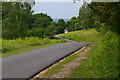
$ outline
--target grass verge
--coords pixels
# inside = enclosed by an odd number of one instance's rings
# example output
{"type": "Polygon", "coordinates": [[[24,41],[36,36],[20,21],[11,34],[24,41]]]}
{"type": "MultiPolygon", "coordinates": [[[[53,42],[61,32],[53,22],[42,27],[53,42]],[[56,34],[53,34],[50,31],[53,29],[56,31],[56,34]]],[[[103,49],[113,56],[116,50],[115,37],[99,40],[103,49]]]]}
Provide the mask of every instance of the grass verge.
{"type": "Polygon", "coordinates": [[[90,29],[86,30],[80,30],[67,33],[59,34],[60,37],[62,37],[73,40],[79,42],[88,42],[93,44],[97,44],[96,43],[99,39],[100,38],[100,34],[94,29],[90,29]]]}
{"type": "Polygon", "coordinates": [[[31,50],[43,48],[54,45],[58,44],[60,43],[50,43],[45,45],[40,46],[42,45],[38,46],[29,46],[25,48],[22,48],[15,50],[14,51],[3,54],[1,54],[2,56],[0,57],[5,57],[17,54],[24,52],[30,51],[31,50]]]}
{"type": "Polygon", "coordinates": [[[112,32],[107,32],[106,34],[102,35],[100,40],[98,41],[98,45],[94,47],[92,51],[91,51],[88,59],[83,61],[81,66],[76,67],[72,72],[69,77],[70,78],[109,78],[107,79],[114,78],[118,78],[119,71],[118,73],[119,66],[118,63],[119,63],[118,60],[118,35],[112,32]]]}
{"type": "Polygon", "coordinates": [[[4,40],[3,38],[2,43],[2,55],[1,53],[2,57],[4,57],[9,56],[24,52],[29,51],[34,49],[43,48],[49,46],[56,45],[54,44],[59,44],[65,42],[63,43],[67,42],[65,40],[53,39],[46,39],[48,38],[43,39],[36,37],[29,37],[31,38],[20,39],[20,38],[12,40],[4,40]]]}

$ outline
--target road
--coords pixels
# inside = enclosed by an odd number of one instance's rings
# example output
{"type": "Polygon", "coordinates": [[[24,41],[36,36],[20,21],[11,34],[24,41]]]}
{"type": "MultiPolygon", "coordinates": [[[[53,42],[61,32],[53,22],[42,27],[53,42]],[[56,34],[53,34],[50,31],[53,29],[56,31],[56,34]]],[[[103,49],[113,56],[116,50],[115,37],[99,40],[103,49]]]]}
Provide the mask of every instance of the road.
{"type": "Polygon", "coordinates": [[[71,41],[67,40],[71,43],[65,43],[59,44],[52,46],[51,46],[44,48],[34,50],[18,54],[11,56],[6,57],[2,59],[2,74],[3,80],[6,78],[21,78],[28,79],[32,77],[34,75],[51,65],[57,61],[58,61],[63,58],[76,51],[84,46],[88,45],[88,43],[80,43],[76,42],[69,40],[71,41]]]}

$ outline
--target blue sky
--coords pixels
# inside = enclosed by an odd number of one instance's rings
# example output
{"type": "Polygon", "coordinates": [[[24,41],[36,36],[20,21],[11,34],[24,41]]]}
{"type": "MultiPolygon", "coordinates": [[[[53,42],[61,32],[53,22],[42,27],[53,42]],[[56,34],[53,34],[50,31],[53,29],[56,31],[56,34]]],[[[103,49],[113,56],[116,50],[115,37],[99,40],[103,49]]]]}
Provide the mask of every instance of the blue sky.
{"type": "Polygon", "coordinates": [[[33,6],[34,13],[46,13],[53,18],[61,18],[66,19],[64,18],[69,18],[69,19],[74,16],[78,16],[78,11],[79,13],[80,6],[82,6],[82,2],[75,2],[77,3],[69,2],[36,2],[34,8],[33,6]]]}

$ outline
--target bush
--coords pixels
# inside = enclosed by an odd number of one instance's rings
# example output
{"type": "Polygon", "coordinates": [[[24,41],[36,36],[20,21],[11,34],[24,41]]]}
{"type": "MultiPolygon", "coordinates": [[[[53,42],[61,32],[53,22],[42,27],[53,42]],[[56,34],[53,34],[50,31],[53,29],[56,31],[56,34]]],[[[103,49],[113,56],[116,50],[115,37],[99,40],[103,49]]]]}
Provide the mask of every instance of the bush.
{"type": "Polygon", "coordinates": [[[44,34],[43,36],[44,32],[44,29],[42,28],[32,28],[32,29],[28,31],[28,36],[32,36],[37,37],[44,38],[44,34]]]}
{"type": "Polygon", "coordinates": [[[91,59],[92,60],[91,62],[92,66],[91,67],[94,79],[95,78],[117,78],[118,76],[118,35],[112,32],[107,32],[101,39],[98,45],[97,44],[97,48],[92,52],[94,52],[91,59]]]}

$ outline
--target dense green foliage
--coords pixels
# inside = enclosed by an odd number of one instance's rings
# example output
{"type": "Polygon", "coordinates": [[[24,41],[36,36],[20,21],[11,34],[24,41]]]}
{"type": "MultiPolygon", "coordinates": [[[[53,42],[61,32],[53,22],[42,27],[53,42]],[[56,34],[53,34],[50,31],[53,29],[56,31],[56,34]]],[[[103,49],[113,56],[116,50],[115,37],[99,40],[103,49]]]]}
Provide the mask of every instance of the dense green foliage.
{"type": "Polygon", "coordinates": [[[86,4],[85,2],[80,9],[79,11],[78,22],[80,27],[83,28],[91,28],[95,26],[93,25],[95,21],[94,15],[95,17],[95,15],[88,6],[87,2],[86,4]]]}
{"type": "Polygon", "coordinates": [[[111,31],[117,33],[119,33],[120,27],[119,29],[120,23],[119,25],[120,19],[120,13],[119,15],[120,7],[119,9],[120,5],[119,2],[92,2],[89,4],[85,2],[84,3],[83,5],[80,9],[78,18],[79,26],[81,26],[81,28],[89,28],[93,27],[97,29],[96,30],[102,33],[106,33],[107,31],[111,31]]]}
{"type": "Polygon", "coordinates": [[[31,12],[32,5],[35,3],[30,2],[32,3],[26,2],[3,2],[2,5],[2,34],[3,36],[1,37],[8,39],[12,39],[20,37],[25,37],[27,33],[28,27],[30,26],[29,23],[31,23],[31,19],[32,11],[31,12]]]}
{"type": "Polygon", "coordinates": [[[120,28],[119,25],[120,27],[119,21],[120,23],[120,13],[119,15],[120,11],[120,7],[119,9],[120,5],[120,2],[110,2],[98,3],[92,2],[89,6],[94,13],[98,15],[96,16],[99,16],[100,22],[105,24],[107,26],[105,27],[104,25],[104,29],[108,30],[106,31],[111,31],[117,33],[119,33],[120,31],[119,32],[120,28]]]}
{"type": "Polygon", "coordinates": [[[53,32],[54,28],[52,25],[52,21],[53,21],[50,16],[46,15],[48,14],[38,13],[40,14],[34,14],[33,17],[33,22],[31,27],[30,28],[28,32],[28,36],[36,36],[42,38],[49,37],[50,38],[54,36],[55,34],[54,30],[53,32]],[[48,31],[48,29],[49,29],[49,30],[48,31]],[[51,33],[51,31],[52,31],[52,32],[51,33]]]}
{"type": "Polygon", "coordinates": [[[118,52],[118,35],[112,32],[107,32],[105,35],[100,38],[100,40],[98,40],[97,45],[98,46],[94,46],[91,52],[89,52],[89,58],[86,60],[82,61],[81,66],[76,67],[73,71],[71,75],[68,77],[77,78],[118,78],[118,72],[119,74],[118,70],[119,66],[118,65],[118,57],[119,59],[118,52]]]}
{"type": "Polygon", "coordinates": [[[78,18],[77,17],[73,17],[66,23],[67,25],[67,27],[68,31],[72,31],[81,29],[78,25],[78,18]]]}
{"type": "Polygon", "coordinates": [[[66,26],[66,24],[64,20],[63,19],[59,19],[59,20],[56,24],[56,33],[58,34],[63,33],[66,26]]]}
{"type": "Polygon", "coordinates": [[[32,7],[34,4],[34,2],[29,2],[31,3],[27,2],[3,2],[2,5],[2,28],[3,28],[2,30],[3,38],[6,39],[24,38],[29,36],[29,37],[31,36],[43,38],[49,37],[47,38],[54,38],[52,37],[56,34],[63,33],[65,28],[66,28],[66,24],[64,20],[63,19],[59,19],[59,21],[55,23],[56,22],[53,22],[52,18],[46,14],[41,13],[35,14],[33,14],[32,7]]]}
{"type": "Polygon", "coordinates": [[[2,46],[3,52],[2,50],[3,54],[9,52],[22,48],[28,47],[31,46],[40,46],[45,45],[51,43],[60,43],[65,42],[65,40],[51,39],[46,38],[42,39],[37,37],[31,37],[23,39],[19,38],[12,40],[7,40],[5,39],[1,41],[3,42],[2,46]]]}
{"type": "Polygon", "coordinates": [[[46,14],[40,13],[38,14],[34,14],[33,16],[34,20],[33,27],[34,27],[37,28],[35,27],[40,28],[45,28],[49,26],[53,20],[52,21],[51,17],[46,14]]]}
{"type": "Polygon", "coordinates": [[[96,47],[91,58],[91,67],[90,65],[92,72],[91,70],[92,74],[92,77],[97,78],[101,77],[104,78],[117,78],[118,76],[118,35],[115,35],[117,34],[111,32],[107,32],[101,39],[98,44],[97,47],[97,49],[96,47]]]}

